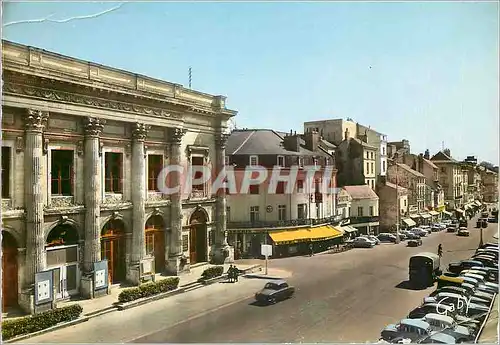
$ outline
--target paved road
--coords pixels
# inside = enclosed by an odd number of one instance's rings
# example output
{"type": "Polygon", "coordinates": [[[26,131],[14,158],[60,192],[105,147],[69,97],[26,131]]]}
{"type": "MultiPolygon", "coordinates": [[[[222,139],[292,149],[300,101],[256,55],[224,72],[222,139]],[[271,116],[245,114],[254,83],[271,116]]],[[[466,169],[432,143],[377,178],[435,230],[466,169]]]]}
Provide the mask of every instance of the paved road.
{"type": "MultiPolygon", "coordinates": [[[[421,251],[436,252],[438,243],[443,243],[444,252],[443,263],[469,257],[479,242],[479,230],[471,229],[471,238],[460,238],[455,235],[442,232],[425,239],[422,248],[408,248],[403,245],[380,245],[372,249],[356,249],[342,253],[272,260],[270,268],[292,271],[293,275],[287,280],[298,288],[295,298],[267,307],[251,306],[253,293],[265,284],[265,280],[255,279],[242,279],[238,284],[218,284],[121,312],[116,312],[96,318],[84,323],[25,340],[24,343],[100,343],[131,342],[142,343],[167,342],[171,343],[192,342],[362,342],[377,340],[380,330],[385,324],[397,321],[403,317],[432,290],[413,291],[395,287],[407,278],[409,256],[421,251]]],[[[492,225],[484,231],[486,241],[491,238],[498,227],[492,225]]]]}
{"type": "MultiPolygon", "coordinates": [[[[296,297],[271,306],[261,307],[252,305],[251,298],[239,302],[200,318],[196,318],[169,328],[163,329],[134,340],[139,343],[167,342],[171,343],[234,342],[363,342],[377,340],[382,327],[389,323],[396,322],[407,315],[408,311],[419,304],[423,297],[428,295],[432,288],[421,291],[414,291],[395,287],[408,278],[408,260],[410,256],[422,251],[436,252],[438,244],[442,243],[444,251],[442,266],[446,267],[449,262],[470,257],[479,242],[479,230],[471,228],[471,237],[467,238],[458,237],[454,234],[444,232],[433,234],[424,240],[424,246],[417,248],[408,248],[403,245],[380,245],[372,249],[356,249],[345,253],[320,255],[309,258],[291,258],[271,261],[270,266],[293,270],[294,274],[287,280],[297,288],[296,297]]],[[[485,240],[490,240],[498,227],[491,225],[484,232],[485,240]]]]}

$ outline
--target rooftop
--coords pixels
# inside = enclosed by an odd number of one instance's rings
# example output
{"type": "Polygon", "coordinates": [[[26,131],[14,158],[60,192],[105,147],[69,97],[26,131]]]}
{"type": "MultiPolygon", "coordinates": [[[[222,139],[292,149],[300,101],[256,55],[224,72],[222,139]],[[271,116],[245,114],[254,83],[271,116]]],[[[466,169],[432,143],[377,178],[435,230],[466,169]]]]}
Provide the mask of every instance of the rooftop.
{"type": "Polygon", "coordinates": [[[414,175],[414,176],[421,177],[425,177],[424,175],[417,171],[409,167],[408,165],[400,163],[397,163],[397,166],[414,175]]]}
{"type": "Polygon", "coordinates": [[[351,186],[345,186],[343,187],[350,195],[353,199],[369,199],[374,200],[379,198],[375,192],[367,185],[355,185],[351,186]]]}

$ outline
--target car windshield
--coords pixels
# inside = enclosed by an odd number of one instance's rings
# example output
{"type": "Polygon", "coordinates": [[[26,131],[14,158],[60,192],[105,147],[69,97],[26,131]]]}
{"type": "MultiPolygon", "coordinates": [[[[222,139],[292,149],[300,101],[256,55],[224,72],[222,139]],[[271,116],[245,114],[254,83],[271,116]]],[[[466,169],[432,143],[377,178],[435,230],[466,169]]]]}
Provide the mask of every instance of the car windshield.
{"type": "Polygon", "coordinates": [[[274,290],[278,290],[279,288],[279,286],[273,283],[267,283],[264,287],[264,289],[274,290]]]}

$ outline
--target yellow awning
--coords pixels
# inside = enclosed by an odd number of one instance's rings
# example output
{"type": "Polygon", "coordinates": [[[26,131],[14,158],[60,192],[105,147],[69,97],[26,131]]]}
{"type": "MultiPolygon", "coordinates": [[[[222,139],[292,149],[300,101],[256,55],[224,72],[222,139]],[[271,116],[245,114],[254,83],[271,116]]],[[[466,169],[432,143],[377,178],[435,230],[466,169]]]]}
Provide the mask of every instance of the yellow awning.
{"type": "Polygon", "coordinates": [[[288,244],[306,241],[309,241],[311,238],[311,234],[307,227],[303,229],[294,229],[286,230],[271,232],[269,234],[272,239],[275,243],[279,245],[284,244],[288,244]]]}
{"type": "Polygon", "coordinates": [[[316,227],[310,229],[311,236],[311,240],[313,241],[317,241],[329,239],[337,237],[343,236],[342,231],[338,230],[333,227],[326,225],[324,226],[316,227]]]}

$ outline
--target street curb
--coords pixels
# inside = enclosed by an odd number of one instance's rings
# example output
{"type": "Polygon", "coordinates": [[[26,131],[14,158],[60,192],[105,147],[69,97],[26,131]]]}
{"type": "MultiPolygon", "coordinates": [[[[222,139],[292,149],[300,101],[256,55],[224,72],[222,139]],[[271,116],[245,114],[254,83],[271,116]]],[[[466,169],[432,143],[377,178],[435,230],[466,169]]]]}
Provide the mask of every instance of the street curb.
{"type": "MultiPolygon", "coordinates": [[[[196,281],[188,283],[178,287],[177,289],[142,299],[121,304],[117,303],[107,307],[90,312],[82,317],[72,321],[58,324],[52,327],[43,330],[13,338],[8,340],[2,340],[3,343],[13,343],[47,333],[53,331],[85,322],[93,318],[117,311],[121,311],[129,309],[155,301],[177,295],[186,292],[193,291],[212,284],[226,276],[227,278],[227,273],[219,277],[213,278],[211,282],[206,285],[196,281]]],[[[242,270],[244,274],[251,273],[262,268],[262,265],[257,264],[242,270]]]]}
{"type": "Polygon", "coordinates": [[[47,333],[60,329],[78,324],[88,321],[91,317],[81,317],[77,319],[67,322],[56,324],[56,325],[49,328],[32,333],[27,334],[12,338],[8,340],[3,340],[2,338],[2,343],[12,343],[20,341],[26,339],[30,338],[47,333]]]}

